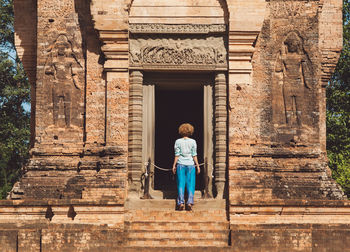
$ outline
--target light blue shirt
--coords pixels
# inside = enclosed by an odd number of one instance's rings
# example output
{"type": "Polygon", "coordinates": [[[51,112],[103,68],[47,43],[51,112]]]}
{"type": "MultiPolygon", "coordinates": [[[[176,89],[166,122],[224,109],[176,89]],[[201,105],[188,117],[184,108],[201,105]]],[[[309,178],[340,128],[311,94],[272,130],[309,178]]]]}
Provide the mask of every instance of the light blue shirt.
{"type": "Polygon", "coordinates": [[[194,163],[193,156],[197,156],[197,145],[195,140],[190,138],[180,138],[175,141],[175,147],[174,145],[175,152],[175,156],[179,156],[178,162],[176,163],[183,165],[194,165],[194,163]]]}

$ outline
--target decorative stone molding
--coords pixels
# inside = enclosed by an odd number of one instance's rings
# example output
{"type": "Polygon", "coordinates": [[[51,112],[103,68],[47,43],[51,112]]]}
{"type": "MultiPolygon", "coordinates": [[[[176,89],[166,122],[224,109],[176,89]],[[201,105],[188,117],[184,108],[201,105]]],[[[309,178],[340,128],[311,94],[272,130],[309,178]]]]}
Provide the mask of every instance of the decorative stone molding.
{"type": "Polygon", "coordinates": [[[129,137],[129,148],[128,167],[129,175],[128,173],[129,185],[130,197],[137,197],[141,187],[141,180],[142,154],[142,113],[143,86],[142,88],[143,80],[143,73],[140,71],[132,71],[130,74],[130,82],[129,105],[129,137]]]}
{"type": "Polygon", "coordinates": [[[186,70],[214,70],[218,69],[223,70],[227,70],[227,54],[223,37],[205,36],[189,38],[171,37],[162,37],[156,36],[148,37],[147,36],[130,39],[130,66],[134,69],[143,69],[186,70]]]}
{"type": "Polygon", "coordinates": [[[177,34],[181,33],[188,34],[199,34],[220,33],[224,33],[227,29],[226,25],[220,24],[209,25],[207,24],[181,24],[177,25],[173,24],[129,24],[129,31],[132,33],[137,33],[146,34],[150,33],[155,34],[177,34]]]}
{"type": "Polygon", "coordinates": [[[215,168],[214,172],[215,176],[215,184],[217,192],[217,198],[223,198],[224,194],[224,190],[226,179],[226,162],[227,142],[226,138],[227,130],[227,87],[226,74],[223,72],[218,72],[215,77],[215,87],[214,91],[215,101],[215,108],[214,112],[215,118],[215,125],[214,132],[216,141],[215,142],[215,168]]]}
{"type": "Polygon", "coordinates": [[[234,0],[226,0],[226,1],[230,15],[229,22],[229,76],[229,83],[242,84],[251,84],[252,63],[252,59],[255,48],[255,42],[261,30],[265,16],[266,7],[267,1],[263,0],[248,1],[234,0]],[[247,18],[245,17],[255,17],[253,18],[247,18]]]}
{"type": "Polygon", "coordinates": [[[246,32],[239,31],[235,32],[233,31],[229,33],[229,72],[235,74],[240,74],[247,75],[248,79],[247,83],[250,83],[250,76],[249,76],[252,71],[252,66],[251,62],[254,51],[255,51],[254,44],[259,33],[254,31],[244,31],[246,32]]]}
{"type": "Polygon", "coordinates": [[[107,72],[124,72],[128,71],[128,31],[99,31],[100,36],[100,40],[103,42],[103,46],[101,48],[106,60],[104,64],[104,70],[107,72]]]}
{"type": "Polygon", "coordinates": [[[128,10],[131,5],[131,0],[103,1],[91,0],[90,5],[91,14],[95,30],[99,33],[99,38],[103,45],[101,48],[106,60],[104,64],[104,70],[107,72],[124,72],[128,71],[128,41],[129,37],[128,28],[128,10]]]}

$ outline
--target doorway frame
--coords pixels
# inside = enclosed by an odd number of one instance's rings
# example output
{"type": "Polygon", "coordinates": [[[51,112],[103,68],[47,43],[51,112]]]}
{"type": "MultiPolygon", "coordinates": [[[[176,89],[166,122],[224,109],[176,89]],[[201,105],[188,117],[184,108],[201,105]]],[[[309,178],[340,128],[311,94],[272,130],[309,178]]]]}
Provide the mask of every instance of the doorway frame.
{"type": "MultiPolygon", "coordinates": [[[[128,166],[129,170],[128,174],[129,184],[129,196],[139,198],[142,194],[142,183],[141,178],[144,173],[145,175],[145,167],[143,149],[144,142],[143,139],[143,113],[144,93],[143,89],[144,77],[144,71],[138,70],[130,70],[130,85],[129,108],[129,153],[128,166]]],[[[214,71],[215,76],[213,86],[214,97],[213,108],[214,137],[213,146],[214,153],[213,168],[213,183],[216,198],[223,198],[226,180],[227,154],[227,125],[228,121],[227,114],[227,74],[222,71],[214,71]]],[[[155,194],[154,189],[151,193],[155,194]]],[[[209,173],[209,179],[212,174],[209,173]]]]}
{"type": "Polygon", "coordinates": [[[142,161],[144,165],[143,174],[146,169],[146,164],[151,163],[150,168],[151,179],[150,184],[150,196],[157,198],[167,198],[173,194],[171,190],[155,189],[155,184],[156,174],[154,165],[160,165],[156,163],[156,127],[156,90],[160,88],[178,91],[180,90],[186,92],[186,90],[199,89],[202,97],[203,103],[201,110],[202,120],[201,127],[203,127],[201,139],[203,141],[202,152],[198,154],[203,158],[203,160],[206,165],[207,170],[203,176],[207,176],[207,180],[208,186],[206,192],[204,189],[200,190],[205,197],[212,198],[213,192],[212,179],[213,175],[214,153],[213,149],[214,127],[213,114],[214,98],[213,94],[214,84],[214,73],[208,73],[204,72],[193,74],[186,72],[178,72],[181,76],[173,72],[148,72],[144,73],[143,90],[143,96],[142,143],[142,161]],[[182,89],[177,83],[182,83],[182,89]]]}
{"type": "Polygon", "coordinates": [[[182,72],[211,73],[215,74],[213,91],[214,101],[213,107],[214,137],[213,149],[214,153],[213,184],[216,198],[223,198],[227,175],[227,148],[228,108],[227,97],[228,83],[227,79],[228,71],[228,41],[227,24],[194,24],[183,25],[172,24],[166,26],[150,24],[137,25],[139,24],[132,24],[139,29],[129,31],[129,92],[128,149],[128,198],[139,198],[143,195],[141,178],[144,173],[144,165],[142,155],[143,142],[142,137],[143,127],[142,123],[143,105],[143,84],[144,72],[182,72]],[[172,29],[163,29],[170,25],[172,29]],[[165,33],[159,33],[161,29],[165,33]]]}

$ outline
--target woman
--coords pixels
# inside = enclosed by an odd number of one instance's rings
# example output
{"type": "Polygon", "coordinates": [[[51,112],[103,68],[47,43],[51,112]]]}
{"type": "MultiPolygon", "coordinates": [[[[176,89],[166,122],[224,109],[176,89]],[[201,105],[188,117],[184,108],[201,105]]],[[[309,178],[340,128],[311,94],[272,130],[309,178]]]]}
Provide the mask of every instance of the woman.
{"type": "Polygon", "coordinates": [[[174,148],[175,148],[175,156],[172,170],[174,174],[177,173],[177,191],[178,189],[177,206],[178,210],[182,210],[185,208],[185,204],[184,195],[185,187],[187,188],[188,196],[187,204],[186,205],[188,210],[192,210],[194,202],[195,183],[196,173],[200,173],[200,168],[198,163],[197,154],[197,147],[195,139],[188,138],[194,133],[194,128],[191,124],[185,123],[179,126],[179,134],[183,137],[176,140],[174,148]]]}

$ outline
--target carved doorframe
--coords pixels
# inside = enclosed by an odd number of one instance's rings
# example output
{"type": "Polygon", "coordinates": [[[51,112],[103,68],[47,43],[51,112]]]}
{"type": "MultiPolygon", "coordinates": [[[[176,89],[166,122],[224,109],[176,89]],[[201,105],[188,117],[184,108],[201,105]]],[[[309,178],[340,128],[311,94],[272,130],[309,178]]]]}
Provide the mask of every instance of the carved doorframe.
{"type": "Polygon", "coordinates": [[[142,133],[143,129],[142,125],[143,103],[143,71],[165,71],[169,72],[180,71],[215,72],[214,91],[214,104],[213,108],[214,124],[214,180],[218,198],[222,198],[226,181],[227,155],[227,87],[228,58],[226,25],[189,25],[139,24],[130,24],[129,47],[130,90],[129,101],[129,157],[128,161],[129,197],[139,198],[141,191],[141,177],[144,169],[142,147],[143,149],[142,133]]]}
{"type": "MultiPolygon", "coordinates": [[[[171,195],[173,194],[165,189],[155,189],[155,184],[156,176],[154,164],[159,166],[155,159],[156,153],[156,115],[156,88],[162,89],[165,85],[165,89],[173,87],[177,90],[179,89],[178,84],[186,90],[190,87],[202,92],[203,105],[200,109],[203,117],[203,123],[200,125],[196,125],[196,132],[202,131],[197,127],[202,127],[203,131],[201,139],[196,139],[204,144],[199,149],[203,146],[203,152],[198,152],[199,160],[203,160],[207,167],[207,172],[206,174],[203,167],[201,176],[208,176],[208,185],[207,190],[201,189],[206,198],[212,198],[213,184],[212,182],[214,153],[213,149],[214,131],[213,113],[214,99],[214,88],[215,84],[214,77],[214,73],[209,73],[203,72],[194,74],[183,72],[168,72],[164,73],[158,72],[150,72],[146,71],[144,75],[143,88],[143,97],[142,146],[142,162],[144,165],[143,173],[146,169],[146,164],[152,163],[149,168],[151,176],[149,190],[151,196],[155,198],[163,198],[164,195],[171,195]]],[[[157,106],[162,106],[159,102],[157,106]]]]}

